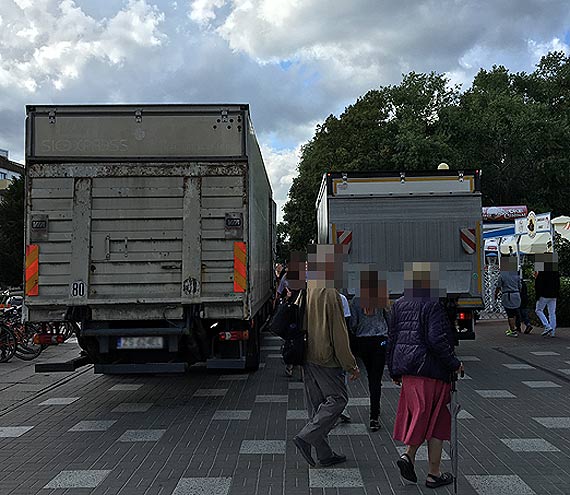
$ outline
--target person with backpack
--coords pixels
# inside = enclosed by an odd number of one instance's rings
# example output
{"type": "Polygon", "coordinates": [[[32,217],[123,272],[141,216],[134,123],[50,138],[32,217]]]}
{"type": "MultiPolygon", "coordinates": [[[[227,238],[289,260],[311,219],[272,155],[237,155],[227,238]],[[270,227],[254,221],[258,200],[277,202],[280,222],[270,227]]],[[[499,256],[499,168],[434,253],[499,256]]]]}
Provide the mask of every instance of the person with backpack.
{"type": "Polygon", "coordinates": [[[370,431],[378,431],[380,427],[380,404],[382,385],[382,378],[385,362],[388,327],[384,308],[388,305],[388,297],[386,281],[380,280],[376,270],[360,271],[360,296],[353,299],[351,307],[351,315],[350,325],[355,338],[357,351],[366,368],[370,397],[370,431]]]}

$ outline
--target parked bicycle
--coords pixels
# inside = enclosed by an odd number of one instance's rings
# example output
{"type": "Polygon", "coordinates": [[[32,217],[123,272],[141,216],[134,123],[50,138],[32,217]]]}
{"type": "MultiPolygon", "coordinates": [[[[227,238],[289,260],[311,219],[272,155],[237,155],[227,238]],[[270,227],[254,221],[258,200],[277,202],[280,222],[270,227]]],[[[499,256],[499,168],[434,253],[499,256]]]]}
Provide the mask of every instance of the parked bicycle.
{"type": "Polygon", "coordinates": [[[21,310],[21,306],[15,308],[11,308],[5,311],[0,317],[0,324],[2,328],[2,332],[0,335],[0,362],[6,362],[11,359],[14,355],[20,359],[25,360],[32,360],[39,356],[44,349],[51,345],[56,345],[62,343],[77,332],[78,328],[76,323],[68,321],[60,322],[48,322],[26,323],[22,322],[21,310]]]}

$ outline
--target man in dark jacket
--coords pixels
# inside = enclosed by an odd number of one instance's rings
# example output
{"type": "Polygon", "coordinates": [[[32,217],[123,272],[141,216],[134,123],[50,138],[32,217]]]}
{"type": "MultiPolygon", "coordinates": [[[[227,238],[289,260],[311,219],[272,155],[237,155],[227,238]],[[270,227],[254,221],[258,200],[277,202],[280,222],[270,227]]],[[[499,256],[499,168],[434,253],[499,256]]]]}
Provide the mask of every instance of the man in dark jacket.
{"type": "Polygon", "coordinates": [[[535,281],[536,303],[536,313],[544,327],[542,334],[545,337],[554,337],[556,329],[556,302],[559,295],[560,287],[560,277],[556,255],[545,255],[537,256],[537,260],[535,263],[536,277],[535,281]],[[548,319],[544,312],[545,307],[548,309],[548,319]]]}

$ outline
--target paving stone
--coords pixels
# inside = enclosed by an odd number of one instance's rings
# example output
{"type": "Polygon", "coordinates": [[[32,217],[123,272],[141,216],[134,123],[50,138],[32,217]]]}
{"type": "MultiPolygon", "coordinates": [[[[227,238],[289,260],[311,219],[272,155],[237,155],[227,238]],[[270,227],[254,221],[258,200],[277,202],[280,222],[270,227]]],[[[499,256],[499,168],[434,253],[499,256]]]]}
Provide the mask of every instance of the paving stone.
{"type": "Polygon", "coordinates": [[[558,369],[558,371],[564,374],[569,375],[570,375],[570,369],[558,369]]]}
{"type": "Polygon", "coordinates": [[[517,475],[466,475],[465,477],[479,495],[535,495],[535,492],[517,475]]]}
{"type": "Polygon", "coordinates": [[[122,436],[117,440],[120,442],[137,442],[158,441],[163,436],[166,431],[165,429],[140,429],[138,430],[128,430],[124,432],[122,436]]]}
{"type": "MultiPolygon", "coordinates": [[[[416,461],[428,461],[428,452],[427,445],[421,445],[418,449],[416,453],[416,461]]],[[[442,460],[450,460],[449,456],[444,449],[442,452],[442,460]]],[[[398,446],[398,451],[399,455],[403,454],[407,448],[404,446],[398,446]]]]}
{"type": "Polygon", "coordinates": [[[126,402],[120,404],[112,410],[112,412],[119,413],[138,413],[147,412],[153,405],[153,403],[130,403],[126,402]]]}
{"type": "Polygon", "coordinates": [[[284,340],[280,337],[271,335],[263,337],[264,342],[265,341],[282,341],[284,340]]]}
{"type": "Polygon", "coordinates": [[[522,381],[522,383],[530,388],[561,388],[561,385],[554,383],[556,382],[548,381],[522,381]]]}
{"type": "Polygon", "coordinates": [[[282,358],[282,354],[267,354],[266,357],[267,358],[281,359],[282,358]]]}
{"type": "Polygon", "coordinates": [[[217,477],[207,478],[203,477],[201,478],[181,478],[178,483],[172,495],[228,495],[232,481],[231,477],[217,477]]]}
{"type": "Polygon", "coordinates": [[[398,391],[401,387],[397,385],[392,381],[391,381],[385,380],[387,381],[382,381],[382,388],[385,389],[398,389],[398,391]]]}
{"type": "Polygon", "coordinates": [[[286,448],[286,440],[243,440],[239,452],[241,454],[285,454],[286,448]]]}
{"type": "Polygon", "coordinates": [[[135,391],[139,389],[144,385],[141,384],[117,384],[115,385],[108,390],[112,391],[135,391]]]}
{"type": "Polygon", "coordinates": [[[221,397],[225,396],[228,391],[228,389],[198,389],[193,395],[193,397],[221,397]]]}
{"type": "Polygon", "coordinates": [[[536,356],[559,356],[560,354],[556,352],[552,351],[531,351],[531,355],[532,354],[536,356]]]}
{"type": "Polygon", "coordinates": [[[463,409],[461,409],[458,413],[457,418],[459,419],[463,419],[468,420],[475,419],[473,415],[472,415],[467,411],[463,409]]]}
{"type": "Polygon", "coordinates": [[[511,438],[507,439],[500,439],[507,447],[516,452],[559,452],[559,449],[544,439],[540,438],[511,438]]]}
{"type": "Polygon", "coordinates": [[[291,390],[304,390],[305,388],[304,383],[302,382],[290,382],[288,385],[288,389],[291,390]]]}
{"type": "Polygon", "coordinates": [[[516,396],[510,392],[506,390],[475,390],[475,392],[484,398],[516,398],[516,396]]]}
{"type": "Polygon", "coordinates": [[[1,427],[0,425],[0,438],[16,438],[21,436],[27,432],[34,428],[34,426],[21,426],[1,427]]]}
{"type": "Polygon", "coordinates": [[[530,365],[523,363],[512,363],[510,364],[503,364],[503,366],[513,370],[521,370],[536,369],[536,368],[530,365]]]}
{"type": "Polygon", "coordinates": [[[287,403],[288,401],[288,396],[286,395],[257,395],[255,399],[256,404],[257,403],[287,403]]]}
{"type": "Polygon", "coordinates": [[[331,430],[330,435],[350,435],[348,436],[357,435],[368,435],[369,433],[365,424],[353,423],[341,423],[331,430]]]}
{"type": "Polygon", "coordinates": [[[532,419],[544,426],[544,427],[552,429],[565,429],[570,428],[570,417],[533,417],[532,419]]]}
{"type": "Polygon", "coordinates": [[[308,421],[309,418],[308,413],[306,410],[288,410],[287,413],[286,419],[289,420],[304,420],[308,421]]]}
{"type": "Polygon", "coordinates": [[[212,418],[214,420],[249,420],[251,415],[251,410],[217,410],[214,414],[212,418]]]}
{"type": "Polygon", "coordinates": [[[370,399],[367,397],[351,397],[353,398],[349,398],[348,405],[349,406],[370,406],[370,399]]]}
{"type": "Polygon", "coordinates": [[[38,404],[38,405],[42,406],[57,405],[67,405],[71,404],[76,401],[79,400],[79,397],[66,397],[62,398],[52,398],[44,401],[38,404]]]}
{"type": "Polygon", "coordinates": [[[247,381],[250,375],[246,374],[232,374],[230,375],[221,375],[219,378],[220,381],[247,381]]]}
{"type": "Polygon", "coordinates": [[[279,351],[281,350],[281,346],[269,345],[265,346],[260,346],[260,350],[263,351],[279,351]]]}
{"type": "Polygon", "coordinates": [[[322,469],[309,469],[309,484],[310,488],[341,488],[364,487],[364,485],[361,474],[359,469],[355,468],[343,468],[335,469],[326,468],[322,469]]]}
{"type": "Polygon", "coordinates": [[[67,431],[74,432],[88,432],[107,431],[111,426],[117,422],[116,420],[88,420],[84,421],[81,421],[67,431]]]}
{"type": "Polygon", "coordinates": [[[51,488],[55,489],[60,488],[66,489],[71,488],[96,488],[108,475],[112,471],[108,470],[77,470],[73,471],[62,471],[43,488],[51,488]]]}
{"type": "Polygon", "coordinates": [[[259,367],[260,369],[264,369],[266,365],[266,363],[259,363],[259,367]]]}

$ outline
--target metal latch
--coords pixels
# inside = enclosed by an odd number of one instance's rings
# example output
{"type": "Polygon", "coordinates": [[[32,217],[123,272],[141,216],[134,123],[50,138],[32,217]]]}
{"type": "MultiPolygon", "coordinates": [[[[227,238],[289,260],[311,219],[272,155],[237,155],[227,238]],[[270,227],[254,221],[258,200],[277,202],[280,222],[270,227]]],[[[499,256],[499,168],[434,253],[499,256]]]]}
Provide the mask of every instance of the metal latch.
{"type": "Polygon", "coordinates": [[[405,172],[400,172],[400,181],[402,184],[405,183],[406,177],[405,172]]]}
{"type": "Polygon", "coordinates": [[[221,112],[221,119],[224,123],[228,122],[228,111],[227,109],[223,109],[221,112]]]}
{"type": "Polygon", "coordinates": [[[135,115],[135,122],[137,123],[141,123],[142,121],[142,109],[137,109],[135,112],[134,117],[135,115]]]}
{"type": "Polygon", "coordinates": [[[464,173],[463,171],[459,171],[458,173],[459,177],[459,181],[462,182],[464,181],[464,173]]]}
{"type": "Polygon", "coordinates": [[[50,124],[55,124],[56,122],[56,110],[54,109],[52,110],[50,110],[48,114],[48,119],[50,124]]]}

